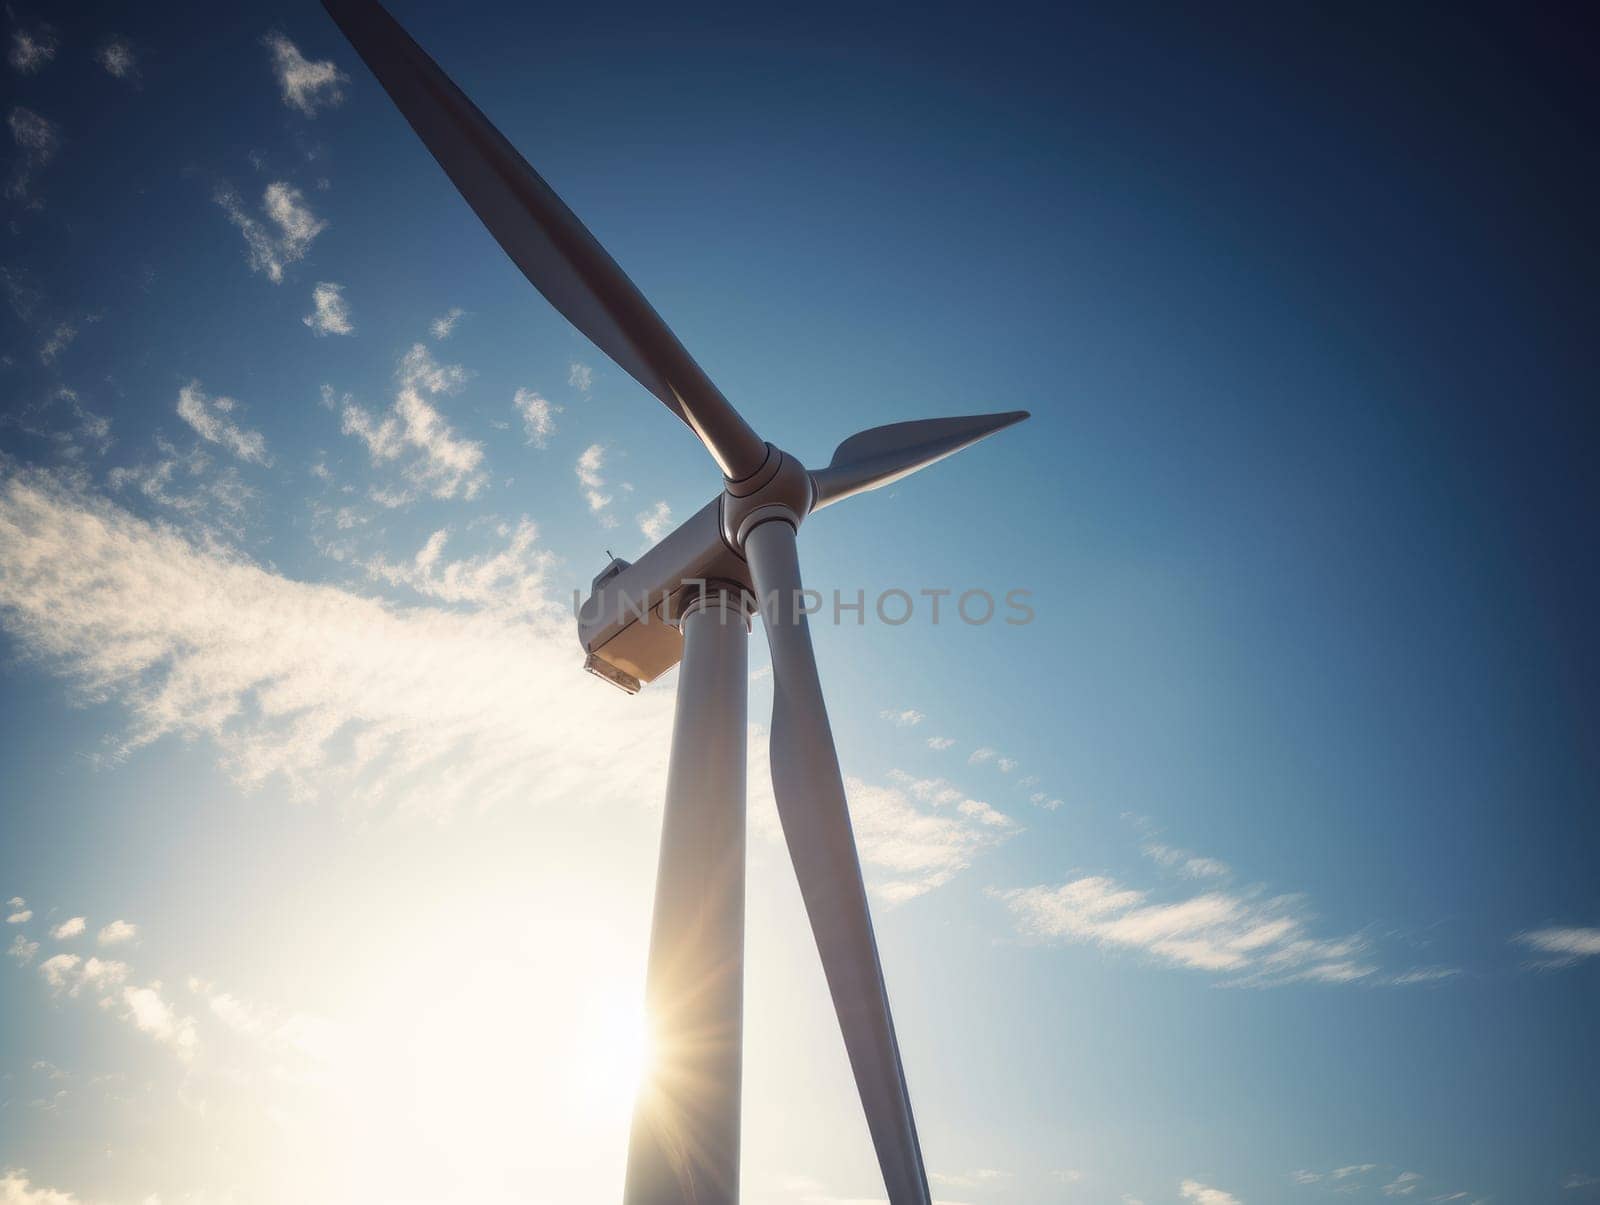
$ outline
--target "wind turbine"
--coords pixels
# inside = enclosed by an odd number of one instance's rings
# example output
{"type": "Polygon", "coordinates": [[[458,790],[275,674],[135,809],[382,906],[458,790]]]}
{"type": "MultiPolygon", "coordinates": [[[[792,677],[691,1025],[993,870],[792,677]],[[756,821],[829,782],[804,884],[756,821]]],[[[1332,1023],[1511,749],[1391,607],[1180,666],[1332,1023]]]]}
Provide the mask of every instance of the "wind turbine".
{"type": "Polygon", "coordinates": [[[812,470],[760,437],[707,377],[628,277],[542,178],[382,7],[371,0],[323,0],[326,8],[426,146],[512,261],[558,311],[699,436],[723,476],[721,493],[633,564],[616,559],[600,574],[578,617],[587,668],[630,693],[681,661],[646,986],[655,1060],[635,1106],[624,1192],[625,1205],[721,1205],[738,1199],[745,865],[747,648],[750,614],[759,609],[768,638],[775,687],[769,751],[775,800],[891,1205],[929,1205],[929,1190],[802,598],[795,536],[808,514],[855,494],[882,487],[1028,417],[1026,411],[898,423],[861,432],[840,443],[828,467],[812,470]]]}

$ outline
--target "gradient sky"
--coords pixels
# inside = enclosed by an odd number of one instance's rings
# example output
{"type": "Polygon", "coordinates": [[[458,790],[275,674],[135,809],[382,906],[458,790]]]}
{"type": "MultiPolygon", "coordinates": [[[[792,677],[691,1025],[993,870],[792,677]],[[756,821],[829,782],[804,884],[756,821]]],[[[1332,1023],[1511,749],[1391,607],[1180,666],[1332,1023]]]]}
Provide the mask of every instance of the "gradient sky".
{"type": "MultiPolygon", "coordinates": [[[[801,533],[808,580],[822,590],[1029,589],[1033,624],[820,623],[816,636],[935,1196],[965,1205],[1384,1202],[1569,1203],[1600,1199],[1600,782],[1596,444],[1595,42],[1575,16],[1420,8],[982,9],[432,6],[406,0],[393,10],[589,224],[758,431],[815,465],[852,431],[901,419],[1027,407],[1033,420],[898,486],[826,511],[801,533]]],[[[582,673],[569,602],[612,552],[631,557],[713,495],[715,471],[680,423],[566,325],[506,261],[315,3],[238,12],[206,4],[7,9],[0,461],[0,1203],[607,1203],[619,1197],[674,677],[630,699],[582,673]]],[[[882,1189],[772,808],[762,733],[771,693],[754,636],[744,1199],[757,1205],[879,1201],[882,1189]]]]}

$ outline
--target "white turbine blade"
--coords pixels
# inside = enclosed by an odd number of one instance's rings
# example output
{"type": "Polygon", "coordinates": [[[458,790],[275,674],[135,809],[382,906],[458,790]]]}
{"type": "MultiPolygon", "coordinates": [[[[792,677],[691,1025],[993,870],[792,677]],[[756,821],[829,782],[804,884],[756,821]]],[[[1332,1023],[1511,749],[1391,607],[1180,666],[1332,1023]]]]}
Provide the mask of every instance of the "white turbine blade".
{"type": "Polygon", "coordinates": [[[745,550],[763,612],[773,668],[774,698],[770,751],[774,791],[781,822],[815,937],[891,1205],[929,1205],[929,1191],[880,964],[840,771],[822,694],[806,619],[797,606],[801,584],[793,527],[782,520],[761,523],[746,537],[745,550]]]}
{"type": "Polygon", "coordinates": [[[729,479],[738,480],[758,470],[766,458],[767,447],[705,374],[626,274],[538,173],[392,17],[374,0],[324,0],[324,5],[395,104],[485,226],[528,280],[581,332],[694,430],[729,479]]]}
{"type": "Polygon", "coordinates": [[[828,467],[811,473],[815,489],[813,511],[852,495],[885,486],[961,450],[998,431],[1031,417],[1027,410],[995,414],[912,421],[873,428],[854,435],[838,446],[828,467]]]}

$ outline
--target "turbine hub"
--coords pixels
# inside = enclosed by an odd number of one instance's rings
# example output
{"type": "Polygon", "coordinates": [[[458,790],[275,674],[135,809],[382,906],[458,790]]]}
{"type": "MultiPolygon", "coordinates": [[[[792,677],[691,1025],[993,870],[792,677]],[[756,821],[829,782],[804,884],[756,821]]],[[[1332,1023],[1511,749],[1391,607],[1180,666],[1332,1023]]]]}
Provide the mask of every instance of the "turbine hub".
{"type": "Polygon", "coordinates": [[[798,459],[769,444],[767,458],[756,472],[741,480],[726,482],[721,501],[721,531],[727,544],[742,556],[745,540],[751,530],[762,523],[773,520],[786,521],[796,530],[811,511],[815,498],[815,489],[810,474],[798,459]]]}

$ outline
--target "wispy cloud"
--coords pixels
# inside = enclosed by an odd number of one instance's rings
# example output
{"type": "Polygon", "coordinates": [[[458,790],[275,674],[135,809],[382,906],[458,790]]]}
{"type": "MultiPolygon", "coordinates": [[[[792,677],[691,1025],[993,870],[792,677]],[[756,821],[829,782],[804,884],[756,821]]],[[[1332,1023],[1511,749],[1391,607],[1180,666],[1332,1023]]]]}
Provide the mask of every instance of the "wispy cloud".
{"type": "Polygon", "coordinates": [[[19,1168],[0,1169],[0,1201],[8,1205],[80,1205],[79,1199],[72,1194],[33,1184],[26,1170],[19,1168]]]}
{"type": "Polygon", "coordinates": [[[458,307],[452,307],[444,314],[434,319],[430,324],[430,331],[434,339],[442,341],[450,337],[459,323],[465,316],[465,311],[458,307]]]}
{"type": "Polygon", "coordinates": [[[8,114],[8,124],[14,141],[19,149],[4,191],[8,199],[21,200],[28,198],[35,176],[40,169],[51,161],[59,149],[61,140],[59,129],[55,124],[33,111],[22,107],[14,107],[8,114]]]}
{"type": "Polygon", "coordinates": [[[672,512],[670,506],[664,501],[657,501],[649,510],[639,513],[636,517],[639,529],[648,541],[653,544],[659,541],[672,530],[672,512]]]}
{"type": "Polygon", "coordinates": [[[47,365],[51,364],[68,348],[78,335],[78,328],[70,322],[62,322],[57,325],[41,346],[39,353],[41,362],[47,365]]]}
{"type": "Polygon", "coordinates": [[[1184,1201],[1199,1205],[1243,1205],[1241,1199],[1232,1194],[1191,1179],[1184,1179],[1180,1185],[1180,1194],[1184,1201]]]}
{"type": "Polygon", "coordinates": [[[13,33],[7,57],[11,68],[24,75],[36,73],[55,59],[57,47],[56,39],[47,31],[18,29],[13,33]]]}
{"type": "Polygon", "coordinates": [[[349,81],[331,60],[313,61],[307,59],[287,37],[276,31],[264,36],[263,43],[269,50],[272,64],[285,104],[308,117],[314,117],[318,108],[335,106],[343,100],[342,86],[349,81]]]}
{"type": "Polygon", "coordinates": [[[198,381],[192,381],[180,390],[176,409],[179,416],[204,440],[224,447],[240,460],[269,467],[273,460],[267,452],[264,437],[258,432],[241,427],[232,417],[240,405],[233,399],[225,396],[211,398],[205,394],[198,381]]]}
{"type": "Polygon", "coordinates": [[[1166,965],[1225,975],[1241,985],[1265,985],[1296,981],[1335,983],[1380,980],[1378,968],[1370,962],[1369,942],[1360,936],[1326,939],[1310,935],[1311,918],[1300,896],[1214,890],[1163,902],[1102,876],[1085,876],[1063,884],[993,892],[1008,905],[1020,934],[1037,939],[1093,943],[1106,948],[1142,953],[1166,965]]]}
{"type": "Polygon", "coordinates": [[[873,894],[890,904],[903,903],[949,882],[977,857],[1009,836],[1009,826],[996,829],[973,817],[958,813],[922,810],[899,786],[871,786],[854,777],[845,780],[856,838],[873,894]]]}
{"type": "MultiPolygon", "coordinates": [[[[1326,1182],[1342,1182],[1351,1181],[1368,1175],[1378,1168],[1374,1162],[1341,1166],[1325,1172],[1306,1169],[1301,1169],[1290,1173],[1288,1177],[1291,1183],[1304,1186],[1326,1182]]],[[[1341,1191],[1347,1193],[1358,1190],[1358,1185],[1347,1183],[1341,1191]]]]}
{"type": "Polygon", "coordinates": [[[1149,842],[1141,847],[1141,852],[1147,857],[1165,867],[1172,868],[1189,877],[1198,878],[1226,877],[1231,872],[1227,864],[1219,860],[1194,854],[1189,851],[1157,842],[1149,842]]]}
{"type": "Polygon", "coordinates": [[[1001,1184],[1011,1179],[1013,1174],[1006,1171],[990,1168],[980,1168],[958,1173],[948,1173],[934,1172],[929,1174],[929,1179],[935,1183],[945,1187],[970,1189],[1001,1184]]]}
{"type": "Polygon", "coordinates": [[[46,473],[21,469],[0,475],[0,621],[23,652],[60,672],[87,698],[115,705],[128,716],[118,755],[170,735],[209,742],[226,772],[247,789],[277,777],[303,798],[331,793],[355,806],[382,802],[428,812],[565,798],[574,790],[628,800],[656,797],[664,771],[672,707],[671,693],[651,692],[623,703],[612,690],[573,670],[570,617],[513,617],[495,607],[401,607],[330,587],[297,582],[143,520],[46,473]],[[526,718],[530,697],[544,699],[541,723],[526,718]]]}
{"type": "Polygon", "coordinates": [[[1569,966],[1583,959],[1600,955],[1600,928],[1570,927],[1549,927],[1515,934],[1513,940],[1533,950],[1541,956],[1535,965],[1545,968],[1557,968],[1569,966]]]}
{"type": "Polygon", "coordinates": [[[282,181],[269,184],[263,194],[262,209],[264,221],[248,212],[238,194],[231,186],[221,185],[214,192],[213,199],[244,237],[247,248],[247,259],[252,270],[262,272],[274,283],[282,283],[286,266],[304,258],[314,240],[326,227],[327,223],[315,215],[298,189],[282,181]]]}
{"type": "Polygon", "coordinates": [[[1415,1194],[1420,1187],[1424,1177],[1418,1173],[1410,1171],[1403,1171],[1391,1181],[1383,1185],[1381,1190],[1384,1195],[1390,1197],[1406,1197],[1415,1194]]]}
{"type": "Polygon", "coordinates": [[[892,770],[888,786],[870,787],[853,778],[847,783],[853,821],[864,860],[887,872],[874,885],[874,893],[891,903],[913,898],[945,883],[981,853],[998,845],[1020,830],[1013,820],[984,801],[972,799],[944,779],[920,779],[902,770],[892,770]],[[932,805],[933,811],[924,810],[919,804],[932,805]]]}
{"type": "Polygon", "coordinates": [[[27,966],[39,950],[40,946],[37,941],[32,941],[21,934],[16,934],[6,953],[21,966],[27,966]]]}
{"type": "Polygon", "coordinates": [[[199,1045],[194,1018],[180,1014],[163,995],[159,983],[141,987],[128,987],[123,990],[122,1001],[125,1008],[123,1016],[139,1030],[155,1040],[171,1048],[181,1060],[187,1061],[193,1058],[199,1045]]]}
{"type": "Polygon", "coordinates": [[[575,466],[575,472],[591,512],[599,515],[604,526],[616,526],[615,518],[605,513],[613,500],[612,496],[603,492],[607,482],[602,472],[605,465],[605,448],[599,443],[589,445],[579,456],[575,466]]]}
{"type": "Polygon", "coordinates": [[[378,557],[362,562],[369,575],[393,585],[406,587],[426,598],[453,605],[463,605],[512,616],[557,616],[560,612],[546,595],[546,575],[555,558],[537,545],[538,531],[534,523],[525,516],[515,525],[501,524],[497,533],[506,543],[502,549],[476,557],[448,561],[443,554],[449,535],[448,529],[436,530],[411,560],[395,564],[378,557]]]}
{"type": "Polygon", "coordinates": [[[593,371],[587,364],[573,360],[569,365],[569,386],[584,394],[588,394],[592,390],[593,378],[593,371]]]}
{"type": "Polygon", "coordinates": [[[931,750],[938,751],[945,751],[951,748],[957,743],[955,739],[942,736],[928,738],[926,744],[931,750]]]}
{"type": "Polygon", "coordinates": [[[343,286],[332,282],[319,282],[313,288],[313,312],[303,317],[302,322],[319,337],[332,334],[351,335],[354,331],[347,302],[342,294],[343,286]]]}
{"type": "Polygon", "coordinates": [[[242,534],[244,518],[258,494],[246,484],[233,466],[216,468],[212,459],[198,444],[185,452],[158,435],[155,442],[161,458],[155,461],[113,468],[107,475],[107,484],[115,491],[132,489],[153,503],[172,510],[185,519],[206,523],[234,534],[242,534]]]}
{"type": "Polygon", "coordinates": [[[476,497],[488,480],[482,468],[483,444],[459,438],[425,394],[436,397],[460,390],[468,376],[460,365],[439,365],[423,344],[417,343],[402,358],[397,369],[398,389],[393,407],[381,419],[346,397],[342,407],[342,430],[363,441],[374,464],[410,457],[403,471],[410,482],[440,499],[476,497]]]}
{"type": "Polygon", "coordinates": [[[96,60],[109,74],[118,79],[136,81],[139,76],[137,56],[131,44],[125,39],[113,38],[102,45],[95,55],[96,60]]]}
{"type": "Polygon", "coordinates": [[[52,444],[58,454],[66,460],[79,460],[89,451],[104,455],[112,443],[110,420],[84,406],[75,390],[60,386],[38,402],[13,407],[8,413],[0,414],[0,427],[12,427],[52,444]]]}
{"type": "Polygon", "coordinates": [[[908,708],[902,710],[888,709],[880,710],[879,717],[899,727],[915,727],[925,720],[926,716],[918,710],[908,708]]]}
{"type": "Polygon", "coordinates": [[[513,405],[522,419],[528,445],[543,449],[547,447],[550,438],[556,431],[555,415],[562,412],[562,407],[552,403],[534,390],[519,387],[513,397],[513,405]]]}

